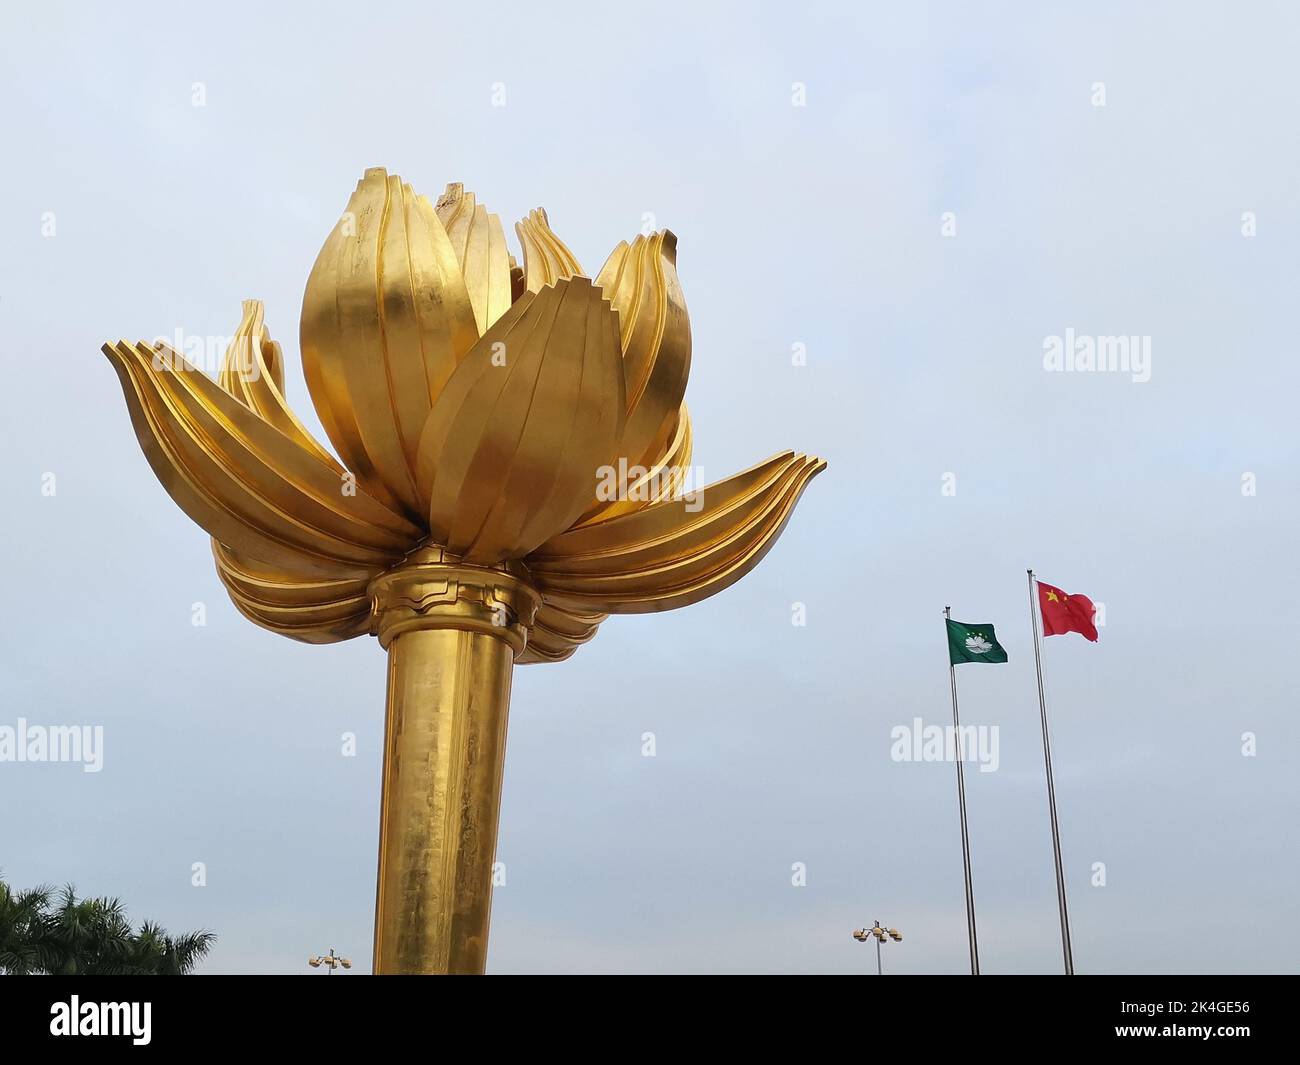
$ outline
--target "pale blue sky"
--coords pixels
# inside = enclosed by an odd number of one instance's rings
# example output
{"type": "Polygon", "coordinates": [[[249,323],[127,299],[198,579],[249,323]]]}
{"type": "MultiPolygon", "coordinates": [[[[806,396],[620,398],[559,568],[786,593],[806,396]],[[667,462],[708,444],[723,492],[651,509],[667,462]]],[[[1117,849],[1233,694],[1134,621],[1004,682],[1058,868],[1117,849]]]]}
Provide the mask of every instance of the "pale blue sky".
{"type": "Polygon", "coordinates": [[[0,620],[0,719],[105,726],[104,769],[0,763],[0,868],[13,883],[64,882],[124,897],[133,916],[219,932],[206,972],[297,972],[331,945],[369,968],[385,660],[374,640],[308,648],[253,628],[226,601],[204,537],[169,500],[140,455],[102,340],[234,331],[242,298],[260,298],[289,358],[289,399],[315,428],[297,357],[297,312],[310,263],[365,167],[386,165],[430,195],[459,179],[508,222],[537,206],[591,269],[648,214],[675,231],[696,346],[688,397],[697,430],[696,462],[715,480],[789,446],[828,458],[777,547],[747,580],[706,603],[668,615],[614,619],[571,662],[516,671],[490,972],[864,972],[875,963],[849,932],[878,917],[907,935],[886,949],[889,972],[962,972],[966,946],[953,766],[891,762],[889,729],[950,714],[941,613],[997,625],[1010,664],[960,673],[965,720],[1002,728],[999,772],[967,776],[976,898],[987,972],[1056,972],[1059,953],[1024,571],[1107,604],[1101,642],[1055,637],[1045,649],[1061,819],[1079,971],[1294,971],[1297,952],[1297,698],[1288,608],[1297,596],[1296,286],[1300,244],[1297,12],[1283,4],[1087,4],[1070,13],[1027,4],[618,5],[227,4],[210,11],[164,4],[8,6],[1,35],[0,330],[6,379],[1,481],[8,609],[0,620]],[[1075,332],[1151,336],[1152,379],[1043,372],[1043,338],[1075,332]],[[339,757],[342,732],[358,734],[358,757],[339,757]],[[189,885],[193,861],[207,862],[208,886],[189,885]],[[791,863],[807,863],[807,887],[791,886],[791,863]],[[644,731],[657,734],[658,757],[640,756],[644,731]],[[1090,887],[1092,863],[1106,863],[1107,887],[1090,887]],[[1206,938],[1216,917],[1234,933],[1206,938]]]}

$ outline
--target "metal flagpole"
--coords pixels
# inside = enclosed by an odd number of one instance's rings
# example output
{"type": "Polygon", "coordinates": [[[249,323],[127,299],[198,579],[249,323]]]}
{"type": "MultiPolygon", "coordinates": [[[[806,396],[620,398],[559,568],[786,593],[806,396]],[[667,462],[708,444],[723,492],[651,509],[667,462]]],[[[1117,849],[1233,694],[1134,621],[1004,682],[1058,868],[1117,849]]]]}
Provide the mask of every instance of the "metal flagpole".
{"type": "MultiPolygon", "coordinates": [[[[949,652],[950,683],[952,696],[957,775],[963,860],[969,948],[972,975],[979,975],[979,963],[973,893],[963,767],[963,748],[959,718],[957,691],[954,667],[949,652]]],[[[945,620],[950,619],[950,607],[944,607],[945,620]]]]}
{"type": "Polygon", "coordinates": [[[1029,601],[1034,640],[1035,657],[1048,797],[1057,889],[1065,974],[1074,975],[1068,913],[1051,758],[1049,732],[1041,660],[1041,639],[1039,621],[1039,606],[1036,601],[1034,573],[1031,568],[1028,572],[1029,592],[1029,601]]]}

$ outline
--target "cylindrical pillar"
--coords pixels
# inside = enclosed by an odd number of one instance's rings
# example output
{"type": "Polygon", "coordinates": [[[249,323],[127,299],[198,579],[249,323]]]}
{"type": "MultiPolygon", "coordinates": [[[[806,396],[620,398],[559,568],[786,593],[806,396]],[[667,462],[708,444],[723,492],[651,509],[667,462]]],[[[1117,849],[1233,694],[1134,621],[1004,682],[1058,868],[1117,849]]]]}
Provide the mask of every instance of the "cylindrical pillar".
{"type": "Polygon", "coordinates": [[[409,631],[398,636],[390,647],[375,935],[375,972],[482,974],[486,963],[494,862],[503,775],[513,651],[502,639],[480,633],[443,629],[409,631]]]}
{"type": "Polygon", "coordinates": [[[378,974],[480,974],[485,968],[513,662],[522,650],[540,598],[527,582],[502,568],[465,566],[435,549],[423,549],[371,583],[376,633],[389,656],[373,971],[378,974]]]}

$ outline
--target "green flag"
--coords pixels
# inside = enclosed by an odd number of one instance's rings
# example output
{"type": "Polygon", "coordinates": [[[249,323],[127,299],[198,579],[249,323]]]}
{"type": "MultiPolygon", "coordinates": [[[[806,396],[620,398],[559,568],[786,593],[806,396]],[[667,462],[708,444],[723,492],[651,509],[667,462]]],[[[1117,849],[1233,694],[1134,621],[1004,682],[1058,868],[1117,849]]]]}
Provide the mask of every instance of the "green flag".
{"type": "Polygon", "coordinates": [[[968,662],[1005,663],[1008,659],[1007,653],[997,640],[993,625],[964,623],[946,619],[946,623],[950,657],[950,663],[954,665],[968,662]]]}

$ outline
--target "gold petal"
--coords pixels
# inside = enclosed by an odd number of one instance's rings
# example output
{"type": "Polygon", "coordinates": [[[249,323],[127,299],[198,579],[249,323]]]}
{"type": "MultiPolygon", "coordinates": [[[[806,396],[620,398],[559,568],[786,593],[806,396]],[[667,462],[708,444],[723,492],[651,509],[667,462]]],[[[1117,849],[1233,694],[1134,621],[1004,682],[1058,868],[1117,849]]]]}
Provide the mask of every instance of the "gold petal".
{"type": "Polygon", "coordinates": [[[524,652],[517,660],[517,665],[561,661],[570,657],[578,647],[592,638],[607,615],[573,612],[543,601],[535,616],[524,652]]]}
{"type": "Polygon", "coordinates": [[[693,455],[693,433],[688,410],[684,402],[679,409],[672,437],[667,450],[659,461],[648,472],[642,481],[634,482],[632,486],[634,496],[641,495],[643,487],[649,491],[654,502],[675,498],[686,489],[693,455]]]}
{"type": "Polygon", "coordinates": [[[559,280],[584,273],[581,266],[570,251],[551,230],[545,211],[539,208],[531,211],[527,218],[516,223],[516,232],[523,248],[525,261],[524,269],[526,290],[535,293],[559,280]]]}
{"type": "Polygon", "coordinates": [[[292,440],[314,455],[341,476],[344,469],[301,423],[284,398],[284,366],[281,346],[272,340],[264,324],[264,306],[260,300],[245,300],[242,304],[242,318],[225,356],[218,379],[220,385],[292,440]]]}
{"type": "Polygon", "coordinates": [[[518,265],[513,255],[509,255],[512,303],[520,298],[527,291],[523,268],[518,265]]]}
{"type": "Polygon", "coordinates": [[[684,296],[676,271],[676,237],[667,230],[649,237],[639,236],[630,245],[621,242],[603,266],[596,280],[618,313],[627,387],[628,422],[618,451],[630,464],[653,465],[667,449],[673,435],[690,368],[691,336],[684,296]]]}
{"type": "Polygon", "coordinates": [[[218,573],[232,601],[241,614],[261,627],[308,643],[319,644],[336,642],[367,633],[370,629],[370,603],[366,578],[313,579],[300,577],[276,567],[257,562],[214,540],[212,544],[218,573]]]}
{"type": "Polygon", "coordinates": [[[157,476],[181,508],[212,536],[247,556],[301,575],[363,577],[401,556],[421,535],[423,531],[337,475],[336,471],[294,442],[172,350],[121,341],[103,348],[119,374],[137,436],[157,476]]]}
{"type": "Polygon", "coordinates": [[[435,540],[472,563],[487,564],[520,557],[571,524],[585,508],[602,464],[609,462],[624,421],[624,388],[614,314],[600,291],[587,278],[575,277],[523,297],[510,308],[462,362],[433,409],[420,444],[419,483],[430,499],[429,528],[435,540]]]}
{"type": "Polygon", "coordinates": [[[367,170],[342,217],[321,250],[306,286],[301,323],[301,344],[306,380],[323,426],[343,460],[374,494],[413,516],[422,515],[426,503],[416,493],[414,473],[419,438],[435,397],[478,335],[471,299],[450,239],[430,202],[381,168],[367,170]]]}
{"type": "Polygon", "coordinates": [[[824,460],[786,452],[734,477],[703,489],[698,497],[659,503],[611,520],[559,534],[525,561],[536,583],[548,601],[570,610],[635,613],[670,609],[700,601],[729,586],[754,567],[776,541],[807,482],[825,467],[824,460]]]}
{"type": "Polygon", "coordinates": [[[480,337],[512,304],[511,260],[500,218],[476,203],[474,194],[465,192],[461,183],[450,183],[437,202],[436,211],[449,237],[466,284],[480,337]]]}
{"type": "Polygon", "coordinates": [[[640,509],[652,503],[675,498],[688,489],[693,440],[690,418],[685,403],[679,409],[672,439],[661,459],[641,474],[629,468],[629,476],[615,478],[618,498],[607,501],[602,498],[604,492],[598,492],[597,502],[588,508],[577,524],[581,526],[593,524],[640,509]]]}

